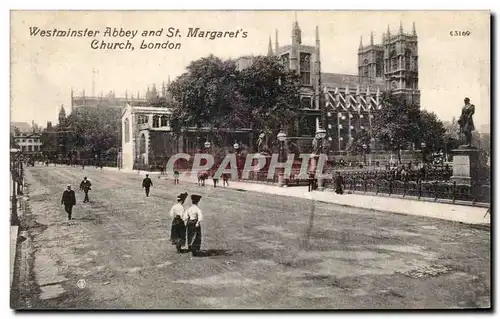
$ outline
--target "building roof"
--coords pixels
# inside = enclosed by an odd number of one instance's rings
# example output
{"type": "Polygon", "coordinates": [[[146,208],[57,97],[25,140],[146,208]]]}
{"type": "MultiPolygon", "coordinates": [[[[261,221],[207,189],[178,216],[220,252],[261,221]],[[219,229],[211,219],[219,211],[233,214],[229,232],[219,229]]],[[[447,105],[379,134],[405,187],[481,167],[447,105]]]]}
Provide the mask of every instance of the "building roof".
{"type": "Polygon", "coordinates": [[[33,129],[32,129],[31,125],[26,122],[11,122],[10,125],[10,129],[11,133],[14,133],[16,128],[22,133],[28,133],[32,132],[33,129]]]}
{"type": "Polygon", "coordinates": [[[323,85],[334,88],[344,88],[347,86],[351,89],[357,90],[356,89],[359,84],[361,90],[367,91],[366,90],[369,85],[371,91],[375,92],[379,87],[380,91],[385,91],[385,81],[382,79],[377,79],[362,77],[356,75],[348,74],[326,73],[321,73],[321,81],[323,85]]]}

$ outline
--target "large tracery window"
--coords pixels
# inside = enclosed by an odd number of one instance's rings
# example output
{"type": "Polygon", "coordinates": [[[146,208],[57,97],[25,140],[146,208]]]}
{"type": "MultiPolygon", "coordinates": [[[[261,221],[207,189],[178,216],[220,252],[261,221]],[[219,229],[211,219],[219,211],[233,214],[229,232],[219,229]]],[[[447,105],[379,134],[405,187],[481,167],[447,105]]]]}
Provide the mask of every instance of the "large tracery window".
{"type": "Polygon", "coordinates": [[[311,85],[311,55],[308,53],[301,53],[300,56],[300,66],[301,84],[304,85],[311,85]]]}
{"type": "Polygon", "coordinates": [[[411,64],[411,51],[407,49],[405,52],[405,67],[406,71],[410,71],[412,69],[411,64]]]}
{"type": "Polygon", "coordinates": [[[391,54],[391,71],[394,71],[398,69],[398,58],[395,51],[392,51],[391,54]]]}
{"type": "Polygon", "coordinates": [[[376,77],[382,77],[383,63],[383,59],[382,57],[378,57],[376,61],[376,77]]]}

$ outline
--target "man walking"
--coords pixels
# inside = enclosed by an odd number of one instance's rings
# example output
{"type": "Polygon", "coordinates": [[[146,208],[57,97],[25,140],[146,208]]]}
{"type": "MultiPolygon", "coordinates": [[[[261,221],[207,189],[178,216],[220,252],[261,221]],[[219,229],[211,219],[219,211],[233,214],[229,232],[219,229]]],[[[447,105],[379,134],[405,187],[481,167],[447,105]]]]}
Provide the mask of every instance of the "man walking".
{"type": "Polygon", "coordinates": [[[83,202],[89,202],[89,200],[88,193],[90,189],[91,191],[91,185],[92,185],[90,181],[86,179],[88,178],[86,177],[84,177],[84,178],[80,185],[80,190],[83,190],[85,194],[85,197],[83,202]]]}
{"type": "Polygon", "coordinates": [[[72,209],[75,204],[76,206],[76,201],[75,192],[71,189],[71,185],[67,185],[67,189],[64,191],[62,196],[61,203],[65,206],[65,210],[68,215],[68,220],[72,220],[72,209]]]}
{"type": "Polygon", "coordinates": [[[145,188],[145,192],[147,197],[149,197],[150,189],[151,186],[153,186],[152,180],[150,179],[148,174],[146,174],[146,178],[143,180],[142,187],[145,188]]]}

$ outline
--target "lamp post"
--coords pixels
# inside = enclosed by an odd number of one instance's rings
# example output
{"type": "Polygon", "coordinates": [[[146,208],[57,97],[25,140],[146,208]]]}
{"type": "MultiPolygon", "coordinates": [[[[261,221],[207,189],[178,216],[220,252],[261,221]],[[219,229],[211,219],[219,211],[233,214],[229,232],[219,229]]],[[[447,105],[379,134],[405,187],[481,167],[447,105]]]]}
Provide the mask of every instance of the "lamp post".
{"type": "Polygon", "coordinates": [[[238,177],[238,179],[240,178],[239,163],[239,151],[240,147],[239,143],[235,141],[235,143],[233,145],[234,151],[235,149],[236,157],[236,165],[238,177]]]}
{"type": "Polygon", "coordinates": [[[211,144],[207,139],[207,142],[206,140],[204,144],[205,150],[205,151],[207,154],[211,152],[210,151],[211,144]]]}
{"type": "Polygon", "coordinates": [[[364,165],[366,165],[366,155],[367,147],[366,143],[363,143],[362,147],[363,149],[363,157],[364,165]]]}
{"type": "Polygon", "coordinates": [[[18,226],[20,223],[17,213],[17,206],[16,185],[18,160],[19,149],[11,149],[11,170],[12,186],[11,209],[11,225],[14,226],[18,226]]]}
{"type": "MultiPolygon", "coordinates": [[[[318,128],[316,131],[316,138],[318,139],[319,145],[319,150],[318,161],[319,159],[319,155],[320,157],[323,152],[323,140],[326,136],[326,130],[321,128],[318,128]]],[[[318,186],[317,184],[319,190],[323,190],[323,182],[322,173],[324,172],[319,172],[318,176],[316,177],[318,182],[318,186]]],[[[316,168],[317,166],[317,162],[315,166],[316,168]]]]}
{"type": "MultiPolygon", "coordinates": [[[[286,140],[287,136],[281,129],[277,136],[277,138],[280,143],[280,155],[279,153],[280,162],[284,161],[283,160],[284,154],[284,144],[286,140]]],[[[280,187],[284,186],[284,168],[281,168],[278,174],[278,186],[280,186],[280,187]]]]}
{"type": "Polygon", "coordinates": [[[425,151],[426,147],[426,143],[424,142],[421,143],[422,160],[422,164],[424,164],[426,161],[425,151]]]}

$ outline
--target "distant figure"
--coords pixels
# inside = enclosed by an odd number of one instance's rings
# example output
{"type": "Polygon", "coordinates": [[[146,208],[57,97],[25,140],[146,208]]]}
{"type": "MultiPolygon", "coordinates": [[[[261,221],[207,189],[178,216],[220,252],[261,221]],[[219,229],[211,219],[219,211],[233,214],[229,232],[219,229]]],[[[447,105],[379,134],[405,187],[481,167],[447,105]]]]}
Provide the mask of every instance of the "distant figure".
{"type": "Polygon", "coordinates": [[[86,178],[88,177],[84,177],[83,181],[80,184],[80,190],[83,190],[85,195],[84,201],[82,202],[89,202],[88,192],[91,190],[91,182],[86,178]]]}
{"type": "Polygon", "coordinates": [[[316,190],[316,184],[315,173],[312,171],[310,171],[308,177],[308,191],[310,192],[316,190]]]}
{"type": "Polygon", "coordinates": [[[198,185],[201,186],[205,186],[205,181],[208,177],[208,173],[205,171],[200,171],[197,173],[198,185]]]}
{"type": "Polygon", "coordinates": [[[212,173],[212,177],[214,186],[214,188],[216,188],[219,180],[219,178],[216,174],[216,173],[215,169],[212,173]]]}
{"type": "Polygon", "coordinates": [[[464,141],[464,145],[470,147],[472,142],[472,133],[475,129],[473,120],[473,116],[475,112],[475,106],[472,104],[470,104],[470,99],[466,97],[464,100],[465,105],[462,107],[462,111],[458,123],[460,127],[460,131],[465,137],[464,141]]]}
{"type": "Polygon", "coordinates": [[[337,176],[335,178],[335,182],[334,180],[335,186],[335,193],[339,194],[343,194],[344,180],[340,173],[341,172],[337,172],[337,176]]]}
{"type": "Polygon", "coordinates": [[[146,179],[145,177],[142,183],[142,188],[145,188],[145,192],[147,197],[149,197],[150,189],[151,186],[153,186],[152,180],[149,178],[149,174],[146,174],[146,179]]]}
{"type": "Polygon", "coordinates": [[[229,174],[225,173],[223,175],[222,173],[223,184],[224,188],[226,185],[229,186],[229,181],[228,183],[229,178],[229,174]]]}
{"type": "Polygon", "coordinates": [[[203,216],[202,212],[198,206],[199,201],[201,200],[202,196],[198,195],[191,195],[192,202],[192,206],[186,210],[185,215],[187,219],[187,234],[188,248],[191,252],[193,256],[197,255],[201,248],[201,243],[202,237],[201,226],[200,222],[203,220],[203,216]]]}
{"type": "Polygon", "coordinates": [[[177,185],[179,184],[179,175],[180,175],[178,171],[176,171],[178,170],[174,171],[174,184],[177,185]]]}
{"type": "Polygon", "coordinates": [[[67,188],[63,193],[61,203],[63,206],[64,204],[65,210],[68,216],[68,220],[72,220],[72,209],[75,204],[76,206],[76,199],[75,192],[71,189],[71,185],[67,184],[67,188]]]}
{"type": "Polygon", "coordinates": [[[170,240],[172,244],[176,246],[177,252],[180,253],[183,245],[184,247],[186,240],[186,228],[184,220],[186,218],[185,214],[185,210],[183,206],[184,202],[188,195],[186,192],[177,196],[177,203],[172,207],[170,211],[170,215],[172,219],[171,231],[171,235],[170,240]]]}
{"type": "Polygon", "coordinates": [[[85,167],[85,164],[83,160],[82,163],[82,171],[85,167]]]}

